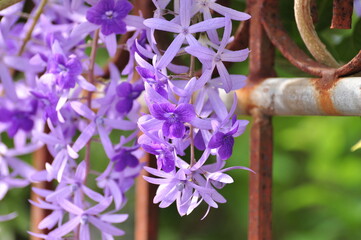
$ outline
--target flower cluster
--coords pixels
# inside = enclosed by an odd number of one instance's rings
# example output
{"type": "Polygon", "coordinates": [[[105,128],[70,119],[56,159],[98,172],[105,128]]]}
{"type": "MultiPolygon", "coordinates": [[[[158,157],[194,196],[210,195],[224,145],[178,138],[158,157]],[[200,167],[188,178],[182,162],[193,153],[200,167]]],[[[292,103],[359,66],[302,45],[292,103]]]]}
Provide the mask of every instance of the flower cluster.
{"type": "Polygon", "coordinates": [[[227,160],[231,157],[234,143],[234,138],[242,134],[248,124],[247,120],[238,120],[234,114],[236,106],[236,95],[229,111],[219,95],[238,89],[245,85],[245,76],[229,74],[224,62],[237,62],[244,61],[248,56],[249,50],[230,51],[226,49],[226,45],[231,41],[232,20],[242,21],[251,18],[248,14],[240,12],[221,6],[214,1],[196,0],[182,0],[171,9],[167,9],[168,4],[162,1],[158,1],[157,10],[152,18],[144,20],[144,25],[151,29],[150,38],[150,49],[145,49],[140,46],[137,48],[142,55],[135,53],[135,58],[138,64],[137,71],[144,81],[145,89],[145,100],[149,108],[150,114],[143,115],[138,121],[139,128],[145,134],[140,137],[139,142],[143,149],[157,157],[157,169],[146,167],[147,171],[157,177],[145,177],[146,181],[160,185],[153,203],[160,203],[160,207],[167,207],[176,201],[179,214],[184,215],[191,213],[202,201],[215,208],[226,201],[216,190],[233,181],[225,172],[234,168],[248,169],[241,167],[224,168],[227,160]],[[173,41],[164,51],[160,50],[155,40],[157,31],[171,32],[174,37],[173,41]],[[179,58],[189,58],[189,66],[176,65],[174,59],[179,58]],[[211,10],[215,11],[225,17],[212,17],[211,10]],[[197,160],[194,153],[197,149],[203,154],[197,160]],[[196,69],[197,61],[201,63],[202,69],[196,69]],[[223,28],[223,35],[220,40],[218,32],[223,28]],[[219,77],[213,77],[214,70],[218,71],[219,77]],[[165,17],[165,13],[171,13],[173,18],[165,17]],[[186,155],[186,149],[190,149],[191,155],[186,155]],[[215,160],[209,156],[216,156],[215,160]],[[148,60],[153,60],[151,65],[148,60]],[[197,78],[195,71],[199,73],[197,78]]]}
{"type": "MultiPolygon", "coordinates": [[[[124,222],[128,215],[120,212],[127,202],[126,193],[132,186],[144,165],[140,160],[145,153],[154,154],[157,159],[157,169],[144,167],[153,177],[145,176],[146,180],[159,186],[154,202],[165,208],[175,201],[180,215],[190,214],[203,200],[211,208],[227,201],[216,191],[234,180],[226,172],[233,169],[248,169],[244,167],[225,167],[227,159],[231,158],[235,137],[242,134],[248,124],[247,120],[238,120],[234,114],[237,102],[235,94],[233,103],[228,109],[220,96],[245,86],[245,76],[229,74],[224,62],[241,62],[248,57],[249,50],[230,51],[225,47],[231,40],[232,20],[241,21],[249,19],[249,15],[220,5],[214,0],[190,0],[174,1],[173,8],[169,10],[170,0],[155,0],[156,11],[153,18],[145,19],[140,16],[130,15],[134,6],[127,0],[97,0],[49,1],[36,1],[27,20],[22,13],[25,3],[20,2],[0,12],[0,132],[0,201],[10,188],[27,186],[30,182],[55,182],[54,189],[42,189],[33,187],[33,191],[42,198],[30,200],[33,205],[52,212],[39,223],[38,229],[48,229],[49,234],[30,233],[44,239],[90,239],[90,229],[99,229],[102,239],[110,240],[125,233],[112,224],[124,222]],[[45,146],[52,157],[52,161],[46,162],[43,170],[37,171],[18,157],[31,153],[45,146]],[[121,69],[110,61],[104,69],[99,63],[97,55],[99,49],[105,49],[110,58],[116,58],[118,52],[129,51],[126,67],[121,69]],[[157,38],[159,30],[170,33],[174,38],[166,49],[161,49],[161,40],[157,38]],[[94,147],[104,149],[105,156],[101,159],[91,158],[94,147]],[[107,166],[103,169],[93,169],[95,161],[105,162],[107,166]],[[128,36],[126,43],[120,42],[124,34],[128,36]],[[138,100],[142,96],[147,109],[138,100]],[[201,151],[201,156],[196,160],[196,151],[201,151]],[[218,13],[221,17],[212,17],[212,12],[218,13]]],[[[12,219],[16,214],[10,213],[0,217],[0,222],[12,219]]]]}

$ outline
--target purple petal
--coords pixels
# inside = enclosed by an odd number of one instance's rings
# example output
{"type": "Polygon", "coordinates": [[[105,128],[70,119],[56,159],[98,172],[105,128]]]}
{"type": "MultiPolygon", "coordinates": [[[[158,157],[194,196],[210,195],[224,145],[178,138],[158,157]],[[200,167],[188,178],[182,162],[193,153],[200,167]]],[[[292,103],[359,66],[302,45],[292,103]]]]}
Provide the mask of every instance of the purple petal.
{"type": "MultiPolygon", "coordinates": [[[[106,46],[106,48],[110,57],[114,57],[116,53],[117,49],[117,41],[116,36],[114,31],[113,34],[110,34],[104,37],[104,41],[106,46]]],[[[103,33],[103,28],[102,31],[103,33]]],[[[103,34],[105,35],[104,32],[103,34]]],[[[125,26],[124,27],[125,29],[125,26]]]]}
{"type": "Polygon", "coordinates": [[[119,84],[116,89],[116,92],[119,97],[127,97],[132,93],[133,87],[131,83],[127,82],[123,82],[119,84]]]}
{"type": "Polygon", "coordinates": [[[49,235],[51,237],[56,237],[58,238],[65,235],[69,233],[73,230],[78,226],[80,222],[81,216],[77,216],[77,217],[71,219],[67,222],[56,229],[50,232],[49,235]]]}
{"type": "Polygon", "coordinates": [[[225,26],[225,18],[221,17],[217,17],[219,18],[214,18],[207,20],[201,22],[193,25],[189,27],[189,32],[192,33],[203,32],[212,29],[217,29],[222,27],[225,26]]]}
{"type": "Polygon", "coordinates": [[[105,214],[103,215],[102,215],[100,219],[103,221],[105,221],[111,223],[119,223],[123,222],[127,220],[129,216],[128,214],[105,214]]]}
{"type": "Polygon", "coordinates": [[[212,136],[209,142],[208,147],[211,148],[211,149],[220,147],[223,143],[223,140],[225,136],[225,134],[221,132],[217,132],[216,134],[212,136]]]}
{"type": "Polygon", "coordinates": [[[149,18],[151,19],[146,19],[143,24],[152,29],[155,29],[168,32],[180,33],[182,31],[182,27],[178,24],[168,21],[164,19],[154,18],[149,18]]]}
{"type": "Polygon", "coordinates": [[[170,128],[172,124],[169,122],[167,121],[163,123],[162,129],[163,135],[167,137],[171,137],[170,130],[170,128]]]}
{"type": "Polygon", "coordinates": [[[102,212],[109,207],[112,202],[112,198],[110,197],[106,198],[103,198],[103,200],[94,206],[86,210],[85,213],[88,214],[94,215],[98,214],[102,212]]]}
{"type": "Polygon", "coordinates": [[[180,122],[174,122],[176,123],[172,123],[169,128],[170,136],[177,138],[182,138],[184,136],[186,128],[185,130],[185,128],[184,124],[180,122]]]}
{"type": "Polygon", "coordinates": [[[156,103],[154,105],[153,103],[151,110],[150,108],[152,115],[157,119],[162,120],[166,120],[169,118],[165,115],[167,115],[167,113],[171,113],[175,111],[175,107],[173,104],[167,103],[162,103],[160,104],[156,103]]]}
{"type": "Polygon", "coordinates": [[[218,153],[220,157],[221,160],[226,160],[231,157],[233,151],[234,139],[233,137],[229,136],[228,136],[223,139],[223,141],[222,146],[219,148],[218,153]]]}
{"type": "Polygon", "coordinates": [[[104,151],[105,151],[107,156],[109,157],[113,156],[114,152],[113,145],[109,137],[109,133],[107,132],[103,126],[99,126],[98,124],[98,132],[101,142],[103,146],[104,151]]]}
{"type": "Polygon", "coordinates": [[[92,137],[95,132],[96,128],[96,124],[93,122],[91,122],[82,132],[72,147],[75,152],[77,152],[83,148],[86,144],[92,137]]]}
{"type": "Polygon", "coordinates": [[[118,0],[115,5],[114,11],[122,18],[126,17],[131,10],[132,10],[133,6],[128,0],[118,0]]]}
{"type": "Polygon", "coordinates": [[[124,115],[128,114],[131,110],[133,106],[133,99],[129,98],[125,98],[118,101],[115,107],[118,113],[123,116],[124,115]]]}
{"type": "Polygon", "coordinates": [[[192,8],[192,1],[190,0],[183,0],[180,2],[180,6],[179,13],[181,25],[184,27],[188,27],[190,24],[190,20],[191,16],[190,16],[192,8]]]}
{"type": "Polygon", "coordinates": [[[104,222],[100,220],[99,219],[92,216],[89,216],[89,221],[97,228],[102,232],[104,232],[114,236],[121,236],[125,234],[125,232],[124,231],[119,229],[115,227],[110,224],[104,222]]]}
{"type": "Polygon", "coordinates": [[[214,2],[210,4],[210,8],[217,12],[234,20],[240,21],[244,21],[250,19],[251,17],[249,14],[237,11],[230,8],[225,7],[217,3],[214,3],[214,2]]]}
{"type": "Polygon", "coordinates": [[[194,109],[193,105],[187,103],[185,104],[179,104],[174,111],[174,114],[176,114],[179,121],[185,122],[189,122],[195,118],[196,114],[194,110],[194,109]]]}
{"type": "Polygon", "coordinates": [[[119,119],[112,119],[104,118],[104,125],[115,129],[124,130],[133,130],[137,128],[137,124],[133,122],[127,120],[119,119]]]}
{"type": "Polygon", "coordinates": [[[218,62],[216,66],[220,76],[223,83],[224,90],[228,93],[232,88],[232,81],[228,72],[226,68],[222,62],[218,62]]]}
{"type": "Polygon", "coordinates": [[[80,233],[79,235],[80,239],[85,240],[90,240],[90,232],[89,225],[87,224],[82,224],[80,227],[80,233]]]}
{"type": "Polygon", "coordinates": [[[167,173],[172,172],[175,168],[175,163],[174,158],[172,154],[173,153],[171,153],[163,155],[161,159],[162,165],[162,170],[167,173]]]}
{"type": "Polygon", "coordinates": [[[222,61],[231,62],[241,62],[247,59],[250,51],[249,50],[247,47],[246,49],[235,51],[228,51],[221,54],[222,61]]]}
{"type": "Polygon", "coordinates": [[[161,68],[160,69],[165,67],[171,62],[178,52],[182,45],[185,39],[185,37],[183,34],[179,34],[173,41],[169,46],[157,64],[157,68],[161,68]]]}
{"type": "Polygon", "coordinates": [[[12,116],[12,112],[4,108],[0,108],[0,122],[9,122],[11,120],[12,116]]]}
{"type": "Polygon", "coordinates": [[[200,129],[195,136],[194,139],[194,144],[197,149],[203,151],[206,149],[205,143],[201,132],[200,129]]]}
{"type": "Polygon", "coordinates": [[[70,104],[74,111],[78,113],[80,115],[84,117],[90,119],[88,120],[93,120],[95,116],[94,112],[91,110],[84,104],[80,102],[71,101],[70,104]]]}

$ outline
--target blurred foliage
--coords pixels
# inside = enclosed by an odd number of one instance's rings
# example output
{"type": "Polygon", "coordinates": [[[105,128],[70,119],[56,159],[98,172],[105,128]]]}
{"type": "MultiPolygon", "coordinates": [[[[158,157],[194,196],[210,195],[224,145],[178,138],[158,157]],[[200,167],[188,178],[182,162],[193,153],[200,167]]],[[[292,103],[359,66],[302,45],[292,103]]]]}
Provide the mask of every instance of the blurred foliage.
{"type": "MultiPolygon", "coordinates": [[[[274,117],[274,143],[273,228],[274,239],[281,240],[350,240],[361,239],[360,227],[361,223],[361,151],[350,152],[351,147],[359,141],[361,133],[361,119],[357,117],[274,117]]],[[[248,195],[248,171],[234,170],[230,172],[236,182],[220,191],[228,200],[227,204],[220,205],[219,209],[212,209],[205,221],[200,220],[206,211],[205,207],[197,209],[189,216],[179,217],[174,205],[167,209],[160,209],[159,240],[192,240],[247,239],[248,195]]],[[[352,30],[329,30],[332,14],[332,0],[318,0],[318,20],[316,27],[318,34],[329,50],[340,62],[347,62],[361,49],[361,19],[354,18],[352,30]]],[[[15,240],[26,239],[26,234],[29,224],[29,204],[26,199],[29,198],[29,190],[16,189],[11,191],[1,203],[0,214],[17,210],[19,217],[14,220],[0,224],[0,240],[15,240]]],[[[285,27],[296,43],[307,52],[294,22],[293,9],[293,1],[281,0],[280,11],[285,27]]],[[[234,148],[234,155],[228,161],[228,166],[242,165],[249,166],[249,129],[237,139],[234,148]]],[[[294,77],[309,76],[293,66],[277,52],[275,67],[279,77],[294,77]]],[[[131,213],[130,219],[121,226],[128,234],[121,239],[133,240],[133,224],[134,192],[129,192],[129,203],[124,211],[131,213]]],[[[98,165],[101,170],[105,167],[104,154],[97,146],[92,153],[94,166],[98,165]]],[[[235,73],[248,74],[248,61],[235,64],[230,69],[235,73]]],[[[230,4],[234,9],[245,10],[245,0],[231,0],[230,4]]],[[[249,117],[239,116],[243,119],[249,117]]]]}

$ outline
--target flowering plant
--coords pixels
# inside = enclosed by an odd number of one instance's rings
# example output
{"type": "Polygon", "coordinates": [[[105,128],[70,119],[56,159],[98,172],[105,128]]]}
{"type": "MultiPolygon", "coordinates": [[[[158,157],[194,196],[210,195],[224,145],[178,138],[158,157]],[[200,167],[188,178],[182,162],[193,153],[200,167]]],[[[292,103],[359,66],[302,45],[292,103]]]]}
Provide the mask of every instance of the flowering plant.
{"type": "MultiPolygon", "coordinates": [[[[154,201],[164,208],[175,202],[180,216],[188,215],[204,201],[208,206],[208,211],[227,201],[217,190],[234,181],[226,172],[233,169],[249,169],[241,166],[225,167],[227,159],[231,157],[235,138],[242,134],[249,122],[245,120],[238,120],[235,114],[237,99],[234,93],[232,105],[228,109],[220,95],[228,93],[245,86],[246,76],[229,74],[224,62],[242,62],[248,57],[249,49],[234,51],[226,49],[227,44],[232,41],[232,21],[243,21],[249,19],[249,15],[220,5],[214,0],[184,0],[180,1],[154,0],[155,9],[153,18],[144,19],[141,15],[130,15],[133,6],[128,0],[66,0],[62,1],[34,0],[34,6],[27,17],[23,14],[24,2],[17,3],[1,11],[0,34],[1,57],[0,62],[0,131],[3,141],[0,146],[0,201],[11,188],[27,186],[30,182],[52,182],[56,185],[54,189],[31,188],[40,198],[31,200],[31,204],[52,212],[38,224],[38,229],[49,229],[49,234],[29,233],[44,239],[90,239],[90,229],[94,227],[101,230],[102,239],[110,239],[125,234],[114,223],[125,222],[127,215],[120,212],[127,202],[125,193],[132,187],[135,179],[143,168],[153,176],[143,176],[148,182],[159,185],[154,201]],[[21,160],[21,156],[34,152],[45,145],[53,159],[45,163],[44,170],[36,170],[21,160]],[[110,58],[116,59],[120,52],[129,52],[122,69],[110,61],[107,65],[107,69],[103,69],[97,57],[104,48],[110,58]],[[146,167],[140,160],[144,154],[154,154],[157,160],[157,168],[146,167]],[[102,159],[92,159],[91,148],[96,143],[101,144],[106,156],[102,159]],[[164,50],[158,36],[160,31],[171,33],[171,43],[164,50]],[[106,169],[93,169],[90,161],[106,161],[106,169]],[[198,149],[202,155],[197,159],[195,153],[198,149]],[[119,140],[114,139],[115,134],[121,135],[119,140]],[[213,17],[212,13],[217,13],[220,17],[213,17]]],[[[0,217],[1,222],[15,217],[14,212],[0,217]]]]}

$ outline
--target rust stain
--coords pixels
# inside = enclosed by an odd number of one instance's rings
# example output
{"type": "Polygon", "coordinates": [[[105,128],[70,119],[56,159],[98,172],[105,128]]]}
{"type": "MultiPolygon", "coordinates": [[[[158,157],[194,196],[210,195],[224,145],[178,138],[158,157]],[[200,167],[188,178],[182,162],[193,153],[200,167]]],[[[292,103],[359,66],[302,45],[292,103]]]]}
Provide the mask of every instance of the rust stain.
{"type": "Polygon", "coordinates": [[[251,81],[248,78],[248,82],[246,86],[236,91],[238,102],[238,107],[244,111],[247,115],[251,115],[251,113],[252,109],[257,108],[259,107],[254,103],[253,102],[251,98],[251,95],[256,86],[260,84],[256,83],[255,83],[251,81]]]}
{"type": "Polygon", "coordinates": [[[333,89],[337,82],[340,78],[337,77],[336,72],[335,70],[331,71],[325,71],[323,76],[319,79],[311,79],[311,81],[314,85],[318,93],[317,95],[317,99],[320,107],[327,115],[342,115],[342,114],[338,112],[334,106],[331,96],[332,89],[333,89]]]}

